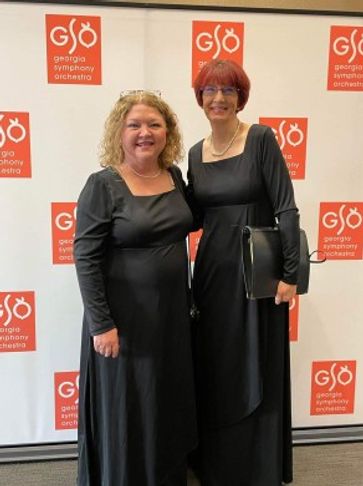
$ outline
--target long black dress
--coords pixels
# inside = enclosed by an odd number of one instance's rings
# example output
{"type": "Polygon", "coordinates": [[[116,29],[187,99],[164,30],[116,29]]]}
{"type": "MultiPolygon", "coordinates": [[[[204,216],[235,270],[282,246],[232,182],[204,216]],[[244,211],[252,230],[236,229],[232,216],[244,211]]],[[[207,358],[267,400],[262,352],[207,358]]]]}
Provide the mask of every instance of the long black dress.
{"type": "MultiPolygon", "coordinates": [[[[78,204],[75,249],[76,268],[85,309],[83,327],[80,372],[79,427],[79,461],[78,486],[158,486],[169,483],[169,478],[185,460],[187,454],[196,444],[195,400],[191,354],[187,288],[188,271],[185,239],[192,222],[191,213],[178,187],[172,191],[152,196],[133,196],[122,178],[110,167],[90,176],[79,198],[78,204]],[[120,355],[115,359],[103,357],[94,351],[92,336],[117,327],[120,338],[120,355]]],[[[170,171],[175,181],[182,174],[174,166],[170,171]]]]}
{"type": "Polygon", "coordinates": [[[196,205],[203,215],[203,233],[198,249],[194,271],[194,283],[195,299],[200,311],[200,321],[196,331],[195,353],[197,397],[199,415],[202,486],[276,486],[292,480],[289,348],[288,331],[288,304],[275,305],[274,299],[246,300],[241,263],[241,229],[244,225],[259,226],[274,225],[276,215],[279,219],[285,260],[283,281],[291,284],[295,283],[298,258],[298,219],[292,186],[286,166],[275,138],[270,128],[252,124],[248,133],[244,151],[241,155],[210,163],[202,163],[202,140],[191,148],[189,155],[189,189],[196,205]]]}

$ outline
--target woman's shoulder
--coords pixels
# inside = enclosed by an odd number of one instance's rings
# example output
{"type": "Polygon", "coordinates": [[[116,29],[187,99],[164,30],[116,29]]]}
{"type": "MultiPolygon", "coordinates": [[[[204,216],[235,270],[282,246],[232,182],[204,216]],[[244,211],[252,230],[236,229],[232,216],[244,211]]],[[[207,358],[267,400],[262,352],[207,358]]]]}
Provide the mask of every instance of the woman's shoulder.
{"type": "Polygon", "coordinates": [[[182,172],[180,168],[174,163],[172,165],[168,167],[168,170],[174,174],[179,176],[180,175],[181,177],[182,173],[182,172]]]}
{"type": "Polygon", "coordinates": [[[91,173],[89,177],[94,179],[97,180],[107,180],[111,178],[115,175],[115,170],[110,166],[108,166],[92,173],[91,173]]]}
{"type": "Polygon", "coordinates": [[[183,174],[180,168],[175,164],[174,164],[169,167],[168,168],[168,169],[172,176],[174,180],[174,182],[176,182],[179,189],[182,188],[185,182],[183,176],[183,174]]]}
{"type": "Polygon", "coordinates": [[[203,143],[205,139],[206,138],[204,138],[200,140],[191,147],[190,150],[195,150],[195,149],[200,147],[203,143]]]}
{"type": "Polygon", "coordinates": [[[267,135],[265,134],[273,133],[271,127],[268,126],[263,124],[259,124],[255,123],[250,126],[250,131],[252,136],[259,137],[263,137],[267,135]]]}
{"type": "Polygon", "coordinates": [[[90,174],[87,178],[82,191],[88,190],[102,192],[106,191],[108,192],[111,186],[113,181],[115,181],[117,177],[117,173],[110,167],[107,167],[100,170],[94,172],[90,174]]]}
{"type": "Polygon", "coordinates": [[[195,144],[189,149],[189,159],[200,159],[201,157],[204,139],[202,139],[195,144]]]}
{"type": "Polygon", "coordinates": [[[118,178],[118,173],[111,167],[109,166],[104,168],[97,171],[91,173],[88,177],[87,182],[93,183],[96,184],[106,184],[106,185],[110,182],[118,178]]]}
{"type": "Polygon", "coordinates": [[[266,125],[256,123],[251,125],[248,133],[247,138],[248,143],[247,144],[248,148],[254,150],[258,150],[267,145],[268,147],[272,143],[276,143],[276,138],[272,128],[266,125]]]}

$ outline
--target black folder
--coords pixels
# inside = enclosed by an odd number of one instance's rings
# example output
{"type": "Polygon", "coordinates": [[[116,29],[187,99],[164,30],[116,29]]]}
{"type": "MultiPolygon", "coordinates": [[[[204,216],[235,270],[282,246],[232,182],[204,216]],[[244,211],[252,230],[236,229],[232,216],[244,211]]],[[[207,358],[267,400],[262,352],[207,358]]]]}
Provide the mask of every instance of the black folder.
{"type": "MultiPolygon", "coordinates": [[[[283,273],[283,255],[279,227],[257,227],[245,226],[242,230],[242,259],[244,274],[244,279],[246,292],[248,299],[254,299],[275,297],[278,284],[282,277],[283,273]]],[[[310,271],[310,258],[307,237],[305,231],[300,228],[300,257],[298,273],[297,294],[304,294],[308,292],[310,271]]]]}

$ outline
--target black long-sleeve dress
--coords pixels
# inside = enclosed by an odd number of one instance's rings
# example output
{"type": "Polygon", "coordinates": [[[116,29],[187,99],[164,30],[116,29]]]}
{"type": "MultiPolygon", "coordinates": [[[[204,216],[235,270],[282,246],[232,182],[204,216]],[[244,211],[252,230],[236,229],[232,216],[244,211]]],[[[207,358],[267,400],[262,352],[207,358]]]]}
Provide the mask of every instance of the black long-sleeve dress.
{"type": "MultiPolygon", "coordinates": [[[[188,295],[188,271],[185,238],[191,227],[192,215],[179,189],[180,182],[173,191],[151,196],[134,196],[118,173],[110,167],[90,176],[79,198],[77,214],[77,228],[75,240],[75,261],[84,307],[80,375],[79,422],[79,461],[78,486],[160,486],[168,483],[169,477],[183,462],[188,452],[196,445],[195,401],[191,352],[188,295]],[[116,327],[120,338],[120,354],[116,359],[103,357],[94,351],[92,337],[116,327]]],[[[182,176],[178,168],[173,167],[170,171],[175,182],[182,176]]]]}
{"type": "Polygon", "coordinates": [[[275,225],[275,216],[279,219],[280,229],[285,259],[283,280],[287,283],[296,283],[299,248],[298,216],[292,186],[286,165],[271,129],[261,125],[251,125],[243,153],[217,162],[203,163],[202,158],[203,141],[198,142],[189,152],[189,192],[203,219],[203,233],[198,249],[194,270],[194,285],[195,299],[200,311],[200,320],[196,330],[195,356],[197,396],[199,416],[202,486],[277,486],[292,479],[290,388],[288,318],[288,304],[275,305],[274,299],[248,300],[245,293],[241,261],[241,229],[244,225],[259,226],[275,225]]]}

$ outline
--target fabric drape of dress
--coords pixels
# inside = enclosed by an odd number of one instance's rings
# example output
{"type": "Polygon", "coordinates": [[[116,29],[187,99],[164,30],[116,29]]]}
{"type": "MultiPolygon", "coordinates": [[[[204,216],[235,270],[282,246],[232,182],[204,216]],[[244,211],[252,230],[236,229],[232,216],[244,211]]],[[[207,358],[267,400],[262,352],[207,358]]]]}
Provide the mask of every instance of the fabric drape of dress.
{"type": "MultiPolygon", "coordinates": [[[[186,456],[197,442],[192,359],[191,355],[186,238],[192,223],[192,215],[177,185],[175,189],[161,194],[149,196],[134,196],[118,173],[111,168],[106,168],[90,176],[79,197],[75,243],[75,262],[85,311],[83,325],[81,349],[78,447],[79,455],[78,486],[159,486],[173,483],[168,480],[185,461],[186,456]],[[93,350],[93,336],[114,328],[118,329],[120,340],[120,354],[116,359],[103,357],[93,350]]],[[[180,170],[174,167],[169,170],[174,180],[181,177],[180,170]]]]}
{"type": "Polygon", "coordinates": [[[203,486],[280,486],[283,481],[292,481],[291,425],[288,304],[275,305],[274,299],[248,300],[245,293],[241,261],[241,229],[244,225],[259,226],[275,225],[275,216],[279,219],[285,259],[283,280],[295,284],[299,251],[298,242],[298,215],[291,182],[286,165],[271,129],[257,124],[250,127],[243,153],[223,160],[207,163],[202,160],[203,139],[189,151],[188,187],[194,207],[198,210],[203,230],[195,262],[193,288],[201,317],[195,331],[195,368],[200,439],[199,456],[192,457],[194,464],[200,471],[203,486]]]}

